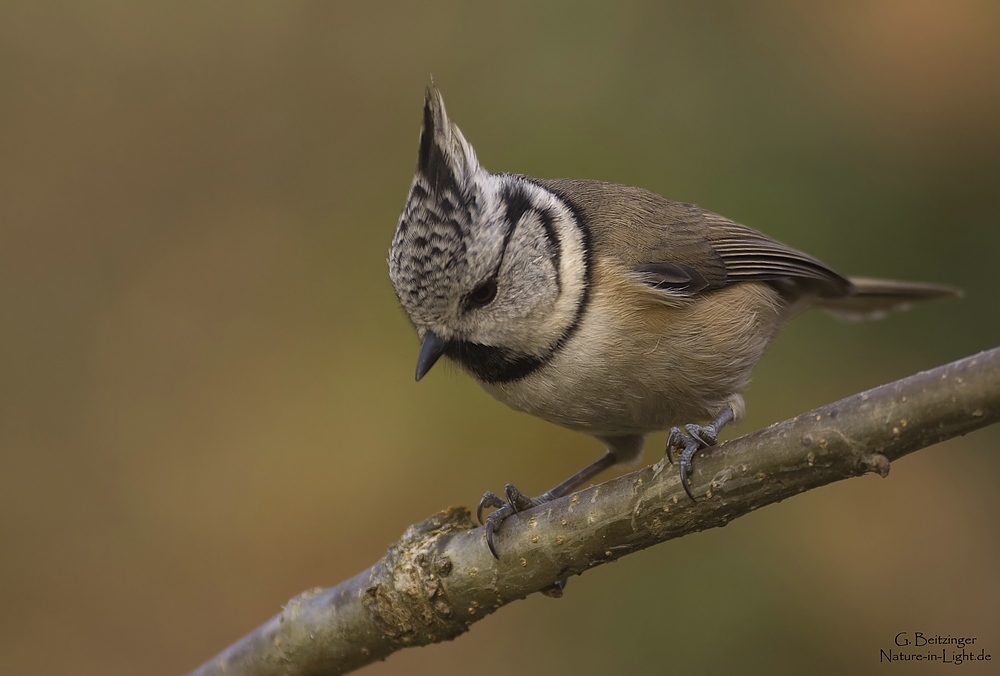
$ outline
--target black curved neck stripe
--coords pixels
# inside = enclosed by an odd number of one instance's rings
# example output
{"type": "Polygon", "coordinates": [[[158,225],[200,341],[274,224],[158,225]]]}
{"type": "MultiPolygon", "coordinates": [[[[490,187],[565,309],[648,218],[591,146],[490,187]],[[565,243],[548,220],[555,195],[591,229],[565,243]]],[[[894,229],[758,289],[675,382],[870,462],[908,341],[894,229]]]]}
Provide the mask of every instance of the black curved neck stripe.
{"type": "Polygon", "coordinates": [[[574,319],[558,339],[540,355],[527,354],[505,348],[463,341],[452,341],[445,346],[444,354],[462,366],[481,381],[493,384],[509,383],[524,379],[550,362],[578,329],[589,305],[592,276],[592,253],[589,226],[577,206],[559,191],[539,184],[531,178],[522,177],[553,194],[570,210],[581,232],[584,257],[584,280],[581,298],[574,319]]]}
{"type": "Polygon", "coordinates": [[[522,354],[512,350],[464,341],[452,341],[445,346],[444,354],[464,367],[480,380],[489,383],[506,383],[523,379],[543,366],[551,358],[550,354],[543,357],[522,354]]]}

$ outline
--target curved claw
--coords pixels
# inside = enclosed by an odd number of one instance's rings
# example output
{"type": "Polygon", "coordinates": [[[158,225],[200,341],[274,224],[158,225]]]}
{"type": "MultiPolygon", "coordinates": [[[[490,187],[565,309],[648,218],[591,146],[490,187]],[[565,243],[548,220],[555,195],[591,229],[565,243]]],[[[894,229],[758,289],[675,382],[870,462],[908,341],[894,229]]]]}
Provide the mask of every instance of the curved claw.
{"type": "Polygon", "coordinates": [[[482,515],[484,508],[502,508],[506,503],[501,498],[491,491],[487,491],[483,496],[479,503],[477,510],[477,519],[481,525],[485,525],[482,515]]]}
{"type": "Polygon", "coordinates": [[[495,559],[499,560],[499,557],[493,541],[493,537],[495,530],[494,521],[491,519],[487,519],[485,534],[486,536],[486,542],[489,549],[495,559]]]}
{"type": "Polygon", "coordinates": [[[686,428],[689,436],[702,447],[707,447],[712,444],[701,437],[700,434],[701,430],[696,427],[697,426],[689,425],[686,428]]]}
{"type": "Polygon", "coordinates": [[[547,493],[535,499],[526,496],[512,484],[507,484],[504,492],[506,500],[490,491],[486,492],[480,502],[477,511],[477,517],[485,526],[485,533],[487,545],[495,558],[499,558],[494,541],[495,534],[505,520],[511,516],[548,501],[552,497],[547,493]],[[482,517],[483,510],[490,507],[496,508],[484,521],[482,517]]]}
{"type": "Polygon", "coordinates": [[[514,512],[508,503],[504,505],[489,515],[486,520],[485,527],[485,536],[488,547],[494,558],[499,559],[498,553],[494,541],[495,534],[506,518],[507,518],[514,512]]]}
{"type": "Polygon", "coordinates": [[[691,488],[689,478],[693,468],[692,458],[698,450],[710,447],[716,443],[717,437],[713,429],[693,424],[687,424],[683,431],[676,427],[670,430],[666,452],[673,463],[671,452],[674,446],[684,448],[678,459],[681,484],[687,494],[692,501],[697,501],[691,488]]]}
{"type": "Polygon", "coordinates": [[[692,501],[697,502],[696,498],[691,490],[688,478],[688,474],[690,463],[686,463],[682,462],[680,465],[680,474],[681,484],[685,491],[692,501]]]}
{"type": "Polygon", "coordinates": [[[717,433],[710,427],[704,427],[694,424],[689,424],[684,427],[688,434],[704,448],[717,444],[717,433]]]}
{"type": "Polygon", "coordinates": [[[696,424],[686,424],[683,431],[677,427],[671,428],[667,439],[666,456],[673,465],[673,459],[672,452],[674,448],[684,448],[679,457],[679,472],[682,486],[692,501],[696,500],[689,483],[689,476],[693,468],[692,460],[695,453],[702,449],[706,449],[717,444],[720,430],[727,424],[733,421],[735,417],[734,409],[731,404],[725,408],[714,418],[710,424],[704,427],[696,424]]]}

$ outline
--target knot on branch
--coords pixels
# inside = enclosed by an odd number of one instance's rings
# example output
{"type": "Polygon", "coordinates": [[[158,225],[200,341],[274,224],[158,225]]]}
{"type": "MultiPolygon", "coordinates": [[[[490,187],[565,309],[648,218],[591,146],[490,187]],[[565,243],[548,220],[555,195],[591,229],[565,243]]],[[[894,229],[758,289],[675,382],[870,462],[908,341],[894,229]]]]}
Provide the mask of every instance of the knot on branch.
{"type": "Polygon", "coordinates": [[[384,557],[374,566],[368,584],[363,591],[362,605],[386,641],[399,646],[423,645],[457,636],[468,629],[467,623],[456,619],[452,603],[448,596],[445,580],[452,572],[453,565],[450,559],[440,554],[443,542],[453,533],[467,531],[475,527],[468,510],[463,507],[448,509],[423,522],[410,527],[399,541],[390,547],[384,557]]]}

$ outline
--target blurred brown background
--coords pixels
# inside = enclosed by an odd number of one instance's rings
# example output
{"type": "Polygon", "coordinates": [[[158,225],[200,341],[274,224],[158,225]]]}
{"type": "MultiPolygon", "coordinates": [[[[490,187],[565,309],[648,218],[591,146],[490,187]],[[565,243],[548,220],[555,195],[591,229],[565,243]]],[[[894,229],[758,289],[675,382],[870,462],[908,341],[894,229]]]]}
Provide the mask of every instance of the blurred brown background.
{"type": "MultiPolygon", "coordinates": [[[[843,325],[817,312],[792,324],[760,365],[748,393],[748,431],[869,387],[1000,344],[997,274],[1000,250],[1000,6],[992,2],[528,3],[5,2],[0,8],[0,460],[0,672],[7,674],[181,674],[271,616],[288,598],[309,587],[333,584],[372,564],[409,524],[511,481],[532,494],[543,491],[601,452],[594,441],[504,409],[452,367],[413,383],[417,343],[387,280],[385,254],[415,165],[423,90],[431,72],[485,167],[546,177],[571,176],[631,183],[710,208],[804,249],[847,273],[955,283],[968,290],[964,301],[931,305],[875,323],[843,325]]],[[[1000,430],[991,428],[896,462],[887,481],[870,476],[809,493],[716,530],[674,541],[574,579],[561,602],[537,596],[503,609],[452,643],[399,653],[365,674],[872,673],[898,631],[974,636],[1000,660],[1000,430]]],[[[652,440],[645,459],[658,459],[663,435],[652,440]]],[[[907,665],[899,673],[937,673],[907,665]]]]}

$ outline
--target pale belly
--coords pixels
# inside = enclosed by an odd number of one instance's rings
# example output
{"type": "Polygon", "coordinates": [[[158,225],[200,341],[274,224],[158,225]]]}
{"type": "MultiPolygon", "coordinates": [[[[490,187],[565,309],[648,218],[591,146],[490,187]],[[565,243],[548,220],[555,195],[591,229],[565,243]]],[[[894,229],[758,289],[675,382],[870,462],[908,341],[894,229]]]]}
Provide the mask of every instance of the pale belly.
{"type": "Polygon", "coordinates": [[[645,304],[641,307],[610,307],[606,298],[597,297],[577,332],[548,364],[521,381],[496,385],[484,384],[485,389],[508,406],[560,425],[601,437],[642,434],[715,417],[748,384],[751,371],[779,327],[782,304],[776,291],[762,284],[733,286],[710,294],[685,309],[645,304]]]}

